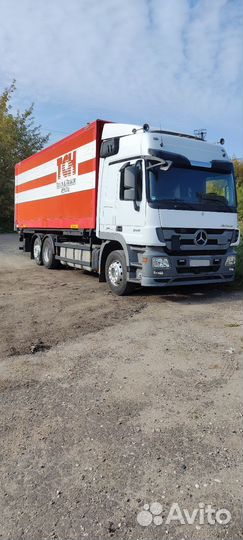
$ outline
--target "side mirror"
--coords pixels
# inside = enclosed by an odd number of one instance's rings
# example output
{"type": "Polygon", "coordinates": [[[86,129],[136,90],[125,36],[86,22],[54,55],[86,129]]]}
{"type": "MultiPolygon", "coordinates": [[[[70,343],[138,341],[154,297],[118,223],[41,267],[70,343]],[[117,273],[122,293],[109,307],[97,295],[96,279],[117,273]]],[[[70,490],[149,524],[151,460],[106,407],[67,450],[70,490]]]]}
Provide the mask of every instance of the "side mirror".
{"type": "Polygon", "coordinates": [[[139,172],[137,167],[133,165],[128,165],[130,166],[125,167],[123,172],[124,176],[124,200],[136,201],[137,197],[137,184],[138,172],[139,172]]]}

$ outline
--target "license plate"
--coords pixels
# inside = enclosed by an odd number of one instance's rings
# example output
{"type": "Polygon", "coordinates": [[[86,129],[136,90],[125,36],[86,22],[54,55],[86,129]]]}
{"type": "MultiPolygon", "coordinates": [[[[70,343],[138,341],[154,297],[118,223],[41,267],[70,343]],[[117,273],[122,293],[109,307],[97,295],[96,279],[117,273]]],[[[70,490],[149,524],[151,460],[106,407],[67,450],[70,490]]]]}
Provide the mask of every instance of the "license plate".
{"type": "Polygon", "coordinates": [[[190,259],[189,264],[190,267],[197,267],[206,266],[210,266],[210,260],[208,259],[190,259]]]}

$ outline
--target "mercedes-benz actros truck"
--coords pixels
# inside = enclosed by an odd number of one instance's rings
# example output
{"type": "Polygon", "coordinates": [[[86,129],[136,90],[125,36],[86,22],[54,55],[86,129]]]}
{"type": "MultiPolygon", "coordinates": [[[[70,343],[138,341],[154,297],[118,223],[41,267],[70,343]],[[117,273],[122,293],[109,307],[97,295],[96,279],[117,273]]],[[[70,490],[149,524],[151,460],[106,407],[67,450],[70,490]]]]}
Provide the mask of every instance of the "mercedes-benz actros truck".
{"type": "Polygon", "coordinates": [[[15,218],[21,246],[37,263],[51,269],[64,265],[87,270],[98,274],[100,281],[106,281],[113,293],[122,296],[137,286],[158,287],[230,282],[234,280],[236,257],[235,248],[239,242],[239,231],[237,223],[237,207],[235,179],[233,165],[222,144],[210,144],[201,137],[143,126],[113,123],[97,120],[92,123],[16,165],[15,218]]]}

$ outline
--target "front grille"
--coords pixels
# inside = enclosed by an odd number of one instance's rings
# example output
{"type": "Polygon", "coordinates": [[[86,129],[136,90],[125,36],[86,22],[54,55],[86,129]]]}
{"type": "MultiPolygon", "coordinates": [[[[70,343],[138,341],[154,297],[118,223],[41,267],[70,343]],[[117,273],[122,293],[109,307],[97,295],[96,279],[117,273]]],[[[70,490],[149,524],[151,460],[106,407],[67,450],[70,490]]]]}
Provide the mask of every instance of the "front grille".
{"type": "Polygon", "coordinates": [[[232,240],[233,230],[224,229],[182,228],[167,229],[163,229],[164,241],[166,245],[165,250],[168,254],[182,254],[187,255],[194,254],[211,254],[215,252],[218,254],[224,254],[228,249],[232,240]],[[207,243],[203,246],[195,243],[195,233],[201,230],[205,231],[207,235],[207,243]]]}
{"type": "MultiPolygon", "coordinates": [[[[194,243],[194,239],[185,239],[181,238],[180,241],[180,245],[195,245],[194,243]]],[[[212,239],[208,238],[207,243],[207,245],[216,245],[218,244],[218,240],[216,239],[212,239]]]]}
{"type": "MultiPolygon", "coordinates": [[[[200,228],[200,227],[196,228],[178,228],[172,229],[178,234],[195,234],[200,228]]],[[[225,231],[225,229],[213,229],[201,228],[201,229],[205,230],[208,235],[212,234],[215,235],[219,235],[224,233],[225,231]]],[[[163,229],[166,230],[172,230],[170,229],[163,229]]],[[[234,231],[228,231],[232,233],[234,231]]]]}

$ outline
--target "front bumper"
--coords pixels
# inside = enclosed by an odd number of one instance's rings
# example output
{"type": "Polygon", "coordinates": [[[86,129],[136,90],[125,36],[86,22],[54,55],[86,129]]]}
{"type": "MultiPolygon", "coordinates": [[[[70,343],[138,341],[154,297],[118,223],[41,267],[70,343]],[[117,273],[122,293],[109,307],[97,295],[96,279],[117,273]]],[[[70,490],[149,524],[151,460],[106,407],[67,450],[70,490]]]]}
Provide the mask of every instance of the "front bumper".
{"type": "Polygon", "coordinates": [[[235,275],[235,267],[229,267],[225,266],[225,262],[228,256],[236,254],[234,249],[230,248],[225,254],[221,255],[214,254],[206,255],[169,255],[159,248],[147,248],[143,255],[142,273],[141,286],[160,287],[165,286],[188,285],[215,283],[224,283],[234,281],[235,275]],[[154,269],[152,266],[152,257],[166,256],[170,262],[170,268],[154,269]],[[190,261],[193,259],[195,263],[204,260],[209,260],[209,266],[190,266],[190,261]]]}

